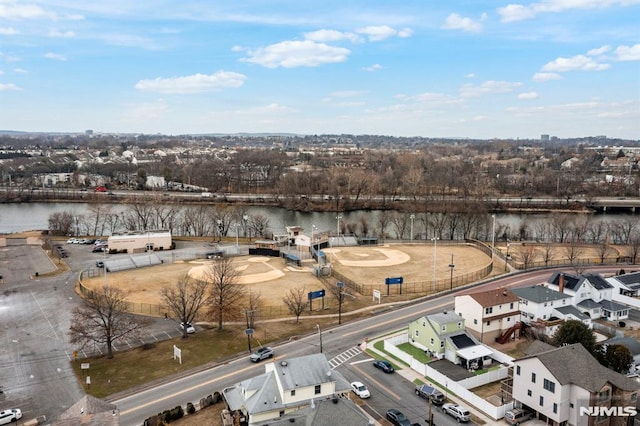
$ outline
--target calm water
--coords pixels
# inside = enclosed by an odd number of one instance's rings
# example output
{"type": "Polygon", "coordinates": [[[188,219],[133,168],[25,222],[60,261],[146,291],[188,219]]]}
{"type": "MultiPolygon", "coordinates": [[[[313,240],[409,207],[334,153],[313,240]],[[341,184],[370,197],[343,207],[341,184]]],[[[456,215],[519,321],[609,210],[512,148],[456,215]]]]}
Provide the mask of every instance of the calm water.
{"type": "MultiPolygon", "coordinates": [[[[57,212],[70,211],[80,215],[87,212],[87,204],[67,203],[22,203],[20,204],[0,204],[0,234],[36,230],[48,229],[48,219],[51,214],[57,212]]],[[[318,231],[337,231],[338,225],[335,212],[315,212],[311,213],[291,211],[279,208],[247,207],[248,214],[253,215],[261,214],[269,218],[269,229],[276,234],[284,232],[286,226],[300,226],[306,229],[308,234],[314,225],[318,231]]],[[[514,230],[525,220],[529,226],[533,226],[536,222],[548,220],[549,215],[540,214],[536,215],[496,215],[496,222],[500,225],[509,226],[514,230]]],[[[370,228],[377,228],[378,211],[357,211],[346,213],[340,213],[344,222],[358,223],[363,216],[367,219],[370,228]]],[[[624,215],[609,216],[605,215],[592,216],[592,220],[614,220],[624,217],[624,215]]],[[[416,218],[414,224],[415,228],[415,238],[417,238],[421,228],[416,218]]],[[[114,205],[114,211],[122,211],[126,206],[114,205]]]]}

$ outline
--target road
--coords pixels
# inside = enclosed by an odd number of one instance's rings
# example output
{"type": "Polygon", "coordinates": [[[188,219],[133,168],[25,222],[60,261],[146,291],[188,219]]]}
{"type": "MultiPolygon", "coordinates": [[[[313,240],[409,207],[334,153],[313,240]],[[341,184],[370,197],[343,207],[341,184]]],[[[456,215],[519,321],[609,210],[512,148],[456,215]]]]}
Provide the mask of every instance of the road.
{"type": "MultiPolygon", "coordinates": [[[[139,426],[148,417],[169,408],[197,401],[206,396],[238,382],[264,372],[264,366],[250,363],[245,355],[229,362],[162,385],[111,401],[119,407],[122,426],[139,426]]],[[[412,319],[453,307],[453,294],[434,298],[400,308],[387,310],[372,317],[345,324],[322,332],[323,352],[331,359],[364,341],[405,327],[412,319]]],[[[401,378],[398,374],[386,375],[372,366],[370,357],[363,353],[336,368],[349,380],[359,380],[371,387],[374,396],[367,402],[369,414],[381,416],[389,408],[398,408],[411,419],[425,419],[426,408],[413,394],[413,384],[401,378]]],[[[275,347],[276,359],[301,356],[320,351],[318,333],[275,347]]],[[[555,270],[543,270],[512,275],[484,284],[483,288],[516,287],[538,284],[546,280],[555,270]]],[[[437,424],[445,424],[451,419],[436,412],[436,420],[441,419],[437,424]]],[[[603,266],[598,272],[613,273],[618,269],[603,266]]]]}

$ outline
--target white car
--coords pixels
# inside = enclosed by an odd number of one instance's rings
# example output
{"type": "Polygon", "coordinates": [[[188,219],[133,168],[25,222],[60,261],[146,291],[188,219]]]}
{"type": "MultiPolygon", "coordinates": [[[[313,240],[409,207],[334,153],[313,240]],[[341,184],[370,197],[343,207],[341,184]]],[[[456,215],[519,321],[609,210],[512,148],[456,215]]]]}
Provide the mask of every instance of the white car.
{"type": "Polygon", "coordinates": [[[362,399],[366,399],[370,397],[370,392],[366,386],[362,383],[357,381],[356,382],[352,382],[351,385],[352,390],[358,397],[362,399]]]}
{"type": "Polygon", "coordinates": [[[66,241],[67,244],[78,244],[78,239],[74,238],[71,238],[66,241]]]}
{"type": "MultiPolygon", "coordinates": [[[[196,331],[194,326],[191,323],[187,322],[186,325],[186,330],[188,334],[192,334],[196,331]]],[[[180,327],[183,331],[185,328],[185,323],[183,322],[181,322],[180,327]]]]}
{"type": "Polygon", "coordinates": [[[8,424],[14,422],[22,418],[22,413],[20,409],[9,409],[0,412],[0,425],[3,425],[8,424]]]}
{"type": "Polygon", "coordinates": [[[442,407],[443,412],[455,418],[459,422],[470,422],[470,413],[468,409],[457,404],[451,403],[445,403],[442,407]]]}

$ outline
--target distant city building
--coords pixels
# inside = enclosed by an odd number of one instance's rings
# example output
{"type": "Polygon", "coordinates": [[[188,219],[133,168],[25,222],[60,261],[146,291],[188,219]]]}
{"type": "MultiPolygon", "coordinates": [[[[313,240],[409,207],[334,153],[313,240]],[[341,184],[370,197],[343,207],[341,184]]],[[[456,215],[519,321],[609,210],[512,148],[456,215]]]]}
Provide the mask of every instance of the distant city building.
{"type": "Polygon", "coordinates": [[[542,134],[540,138],[541,140],[541,141],[545,142],[550,140],[550,135],[546,134],[542,134]]]}

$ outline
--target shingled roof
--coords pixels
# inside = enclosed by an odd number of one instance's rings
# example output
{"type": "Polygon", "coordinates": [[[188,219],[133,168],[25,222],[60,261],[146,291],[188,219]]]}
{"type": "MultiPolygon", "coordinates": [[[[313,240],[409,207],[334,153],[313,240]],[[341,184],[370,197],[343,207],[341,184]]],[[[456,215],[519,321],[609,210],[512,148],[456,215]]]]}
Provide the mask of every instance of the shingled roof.
{"type": "Polygon", "coordinates": [[[519,298],[508,288],[499,288],[478,292],[469,293],[463,294],[472,298],[484,308],[508,303],[518,302],[519,298]]]}
{"type": "Polygon", "coordinates": [[[523,360],[537,358],[551,373],[561,385],[573,384],[591,392],[599,392],[608,382],[621,390],[631,391],[640,389],[640,385],[634,380],[613,371],[603,366],[580,344],[575,343],[525,357],[515,361],[516,364],[523,360]]]}

